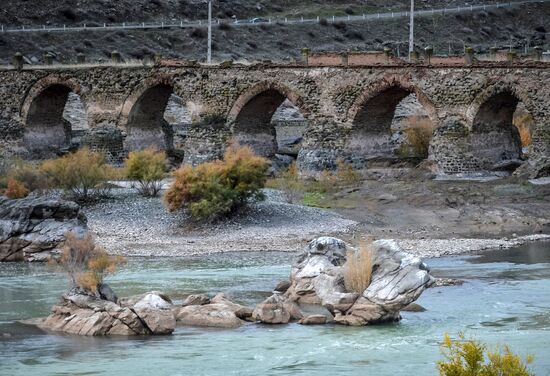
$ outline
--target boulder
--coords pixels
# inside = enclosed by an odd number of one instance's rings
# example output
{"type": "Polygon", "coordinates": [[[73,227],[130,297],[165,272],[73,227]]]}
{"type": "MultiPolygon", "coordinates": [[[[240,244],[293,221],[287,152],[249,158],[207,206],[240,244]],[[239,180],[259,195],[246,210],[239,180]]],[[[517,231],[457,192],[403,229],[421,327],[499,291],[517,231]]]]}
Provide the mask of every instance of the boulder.
{"type": "MultiPolygon", "coordinates": [[[[142,301],[139,309],[121,306],[113,302],[101,299],[94,295],[72,291],[63,296],[61,302],[53,307],[50,315],[46,318],[37,322],[38,326],[44,330],[88,336],[98,336],[121,335],[127,336],[136,335],[147,335],[168,334],[172,333],[175,327],[175,319],[171,309],[155,308],[156,298],[148,298],[142,301]]],[[[153,295],[148,293],[146,297],[153,295]]]]}
{"type": "Polygon", "coordinates": [[[322,237],[312,241],[291,270],[291,284],[284,294],[274,295],[257,307],[253,316],[258,321],[278,323],[286,321],[285,308],[289,303],[296,303],[303,316],[310,317],[299,307],[305,304],[322,306],[335,316],[333,321],[346,325],[364,325],[376,323],[396,321],[400,319],[399,312],[417,299],[423,291],[434,283],[427,266],[419,259],[401,250],[395,241],[380,240],[373,243],[373,270],[370,285],[361,293],[347,291],[344,282],[344,268],[347,252],[357,252],[340,239],[328,237],[322,237]]]}
{"type": "Polygon", "coordinates": [[[308,315],[300,320],[298,323],[302,325],[319,325],[326,324],[327,322],[327,317],[323,315],[308,315]]]}
{"type": "Polygon", "coordinates": [[[268,324],[284,324],[288,323],[292,320],[298,320],[304,317],[296,303],[285,299],[281,294],[274,294],[255,307],[252,314],[252,320],[268,324]]]}
{"type": "Polygon", "coordinates": [[[221,293],[210,299],[209,303],[188,305],[174,310],[178,325],[206,327],[231,328],[235,328],[240,326],[245,322],[243,321],[252,315],[250,309],[230,301],[225,295],[221,293]]]}
{"type": "Polygon", "coordinates": [[[211,300],[209,299],[211,298],[204,294],[199,294],[197,295],[190,295],[183,301],[182,306],[186,306],[201,305],[209,304],[211,300]]]}
{"type": "Polygon", "coordinates": [[[0,261],[47,261],[52,254],[57,254],[61,251],[58,247],[65,239],[65,234],[70,231],[83,235],[86,231],[86,217],[80,212],[80,208],[75,202],[39,197],[29,197],[21,199],[11,200],[0,196],[0,261]]]}
{"type": "Polygon", "coordinates": [[[173,312],[172,311],[173,306],[171,302],[155,292],[147,294],[133,306],[133,310],[150,330],[154,334],[168,334],[172,333],[176,325],[176,320],[173,312]]]}
{"type": "Polygon", "coordinates": [[[116,303],[118,302],[118,297],[110,287],[108,284],[103,283],[98,286],[98,292],[101,299],[109,301],[116,303]]]}

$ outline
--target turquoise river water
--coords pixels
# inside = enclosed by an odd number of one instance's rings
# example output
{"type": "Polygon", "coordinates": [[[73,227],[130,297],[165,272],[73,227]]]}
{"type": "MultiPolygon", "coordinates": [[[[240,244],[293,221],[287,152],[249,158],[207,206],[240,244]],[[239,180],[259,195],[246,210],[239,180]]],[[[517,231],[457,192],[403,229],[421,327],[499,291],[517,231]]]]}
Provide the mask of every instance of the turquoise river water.
{"type": "MultiPolygon", "coordinates": [[[[74,336],[45,334],[35,329],[18,324],[16,320],[47,315],[50,308],[67,287],[67,280],[62,274],[54,273],[48,265],[17,263],[0,264],[0,376],[34,375],[300,375],[437,375],[435,364],[441,357],[439,347],[444,333],[466,332],[467,336],[482,340],[491,346],[507,342],[517,353],[536,355],[532,369],[537,375],[550,376],[550,243],[540,243],[480,255],[426,260],[434,275],[466,279],[465,285],[428,289],[417,302],[428,310],[421,313],[403,313],[403,320],[397,324],[354,328],[338,326],[304,326],[293,324],[280,326],[248,325],[236,330],[220,330],[180,327],[170,336],[139,338],[83,338],[74,336]]],[[[191,258],[132,258],[109,282],[120,297],[152,290],[162,290],[178,300],[183,294],[203,292],[223,292],[235,300],[251,306],[270,294],[270,289],[288,276],[294,256],[282,253],[235,253],[191,258]]]]}

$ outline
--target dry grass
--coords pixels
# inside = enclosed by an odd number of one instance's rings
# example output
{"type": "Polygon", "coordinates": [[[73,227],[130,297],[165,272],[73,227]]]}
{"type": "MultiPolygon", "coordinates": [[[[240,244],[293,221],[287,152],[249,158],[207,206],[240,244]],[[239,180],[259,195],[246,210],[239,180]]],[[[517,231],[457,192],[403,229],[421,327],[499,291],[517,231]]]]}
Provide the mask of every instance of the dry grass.
{"type": "Polygon", "coordinates": [[[362,177],[360,172],[358,170],[354,169],[352,165],[340,159],[337,162],[337,166],[336,175],[339,183],[343,183],[345,185],[355,185],[360,182],[362,177]]]}
{"type": "Polygon", "coordinates": [[[416,116],[411,116],[408,120],[408,128],[404,130],[411,148],[415,156],[424,157],[428,156],[430,142],[432,137],[433,130],[433,126],[429,118],[416,116]]]}
{"type": "Polygon", "coordinates": [[[344,269],[344,280],[346,291],[355,292],[361,294],[367,289],[371,282],[373,268],[374,250],[372,241],[368,242],[365,241],[360,244],[359,248],[356,252],[350,251],[347,254],[347,260],[343,267],[344,269]]]}

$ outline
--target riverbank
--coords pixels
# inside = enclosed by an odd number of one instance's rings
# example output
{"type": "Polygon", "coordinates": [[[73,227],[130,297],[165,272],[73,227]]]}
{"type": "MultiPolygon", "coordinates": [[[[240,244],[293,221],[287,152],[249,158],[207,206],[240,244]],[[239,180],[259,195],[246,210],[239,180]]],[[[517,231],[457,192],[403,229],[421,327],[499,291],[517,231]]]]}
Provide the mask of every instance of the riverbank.
{"type": "Polygon", "coordinates": [[[421,257],[435,257],[514,247],[527,242],[550,239],[550,203],[550,186],[514,182],[506,179],[488,182],[462,181],[417,181],[397,180],[386,181],[382,180],[366,180],[361,186],[344,189],[324,198],[322,209],[287,203],[282,191],[266,190],[267,200],[252,205],[228,220],[209,224],[195,225],[185,214],[168,212],[159,198],[144,198],[127,188],[113,189],[114,199],[84,208],[90,230],[96,235],[98,242],[112,253],[127,256],[149,256],[170,257],[241,251],[271,251],[300,252],[311,239],[323,235],[339,237],[353,243],[367,235],[379,239],[396,239],[405,250],[421,257]]]}

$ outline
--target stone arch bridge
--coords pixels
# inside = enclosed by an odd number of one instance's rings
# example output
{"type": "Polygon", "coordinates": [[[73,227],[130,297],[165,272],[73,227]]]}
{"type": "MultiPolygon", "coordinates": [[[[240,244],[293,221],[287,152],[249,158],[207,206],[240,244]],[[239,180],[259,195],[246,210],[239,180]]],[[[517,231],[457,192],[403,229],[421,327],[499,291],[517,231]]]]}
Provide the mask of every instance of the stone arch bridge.
{"type": "Polygon", "coordinates": [[[287,99],[298,108],[308,122],[298,157],[300,172],[310,174],[333,168],[340,158],[358,167],[364,167],[374,160],[399,157],[391,146],[391,123],[397,103],[413,92],[432,123],[429,156],[443,173],[474,172],[504,160],[521,158],[522,149],[517,140],[517,131],[512,125],[512,117],[518,102],[522,102],[534,120],[530,158],[550,156],[550,64],[536,61],[458,63],[441,61],[436,64],[395,62],[351,64],[347,58],[340,61],[323,60],[284,65],[265,63],[242,65],[230,63],[208,66],[182,61],[163,61],[153,66],[133,65],[29,66],[18,70],[8,67],[0,68],[0,136],[4,150],[29,158],[45,158],[57,153],[70,143],[69,124],[61,117],[69,92],[78,93],[83,103],[90,129],[83,137],[83,143],[106,151],[115,157],[127,151],[151,146],[171,150],[171,136],[162,117],[170,95],[174,93],[181,97],[191,115],[192,122],[183,150],[185,162],[195,163],[219,157],[229,139],[234,138],[268,157],[275,153],[274,131],[270,121],[276,109],[287,99]]]}

